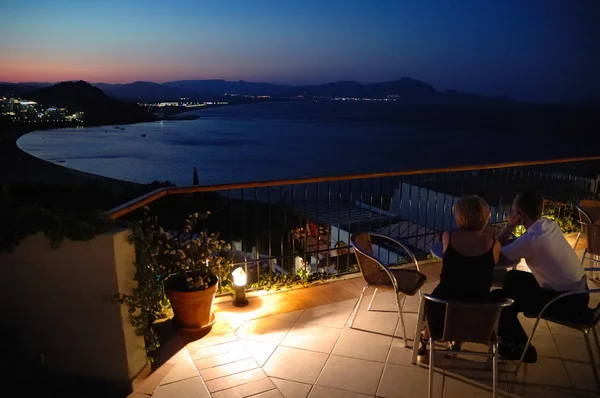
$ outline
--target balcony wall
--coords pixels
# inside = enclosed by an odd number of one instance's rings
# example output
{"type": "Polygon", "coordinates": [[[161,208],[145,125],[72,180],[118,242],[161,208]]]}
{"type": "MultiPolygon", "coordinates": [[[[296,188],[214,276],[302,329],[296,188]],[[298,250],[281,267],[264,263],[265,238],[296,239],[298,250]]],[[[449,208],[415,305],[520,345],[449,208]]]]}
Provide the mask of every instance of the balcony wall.
{"type": "Polygon", "coordinates": [[[128,230],[116,230],[112,233],[99,236],[89,241],[76,242],[65,239],[55,251],[51,248],[49,242],[42,233],[23,239],[13,253],[1,253],[0,260],[4,282],[10,284],[10,288],[0,289],[0,307],[4,332],[11,341],[13,358],[5,359],[16,362],[24,361],[44,371],[61,373],[112,382],[125,385],[139,373],[146,364],[143,338],[136,336],[129,322],[126,307],[109,301],[108,296],[117,293],[130,293],[134,286],[134,247],[127,242],[128,230]]]}

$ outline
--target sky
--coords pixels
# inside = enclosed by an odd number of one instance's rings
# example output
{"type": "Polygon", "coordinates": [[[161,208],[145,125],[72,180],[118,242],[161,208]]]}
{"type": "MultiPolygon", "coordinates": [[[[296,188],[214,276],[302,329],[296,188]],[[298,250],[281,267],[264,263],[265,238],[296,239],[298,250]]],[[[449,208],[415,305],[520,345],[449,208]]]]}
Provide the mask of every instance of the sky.
{"type": "Polygon", "coordinates": [[[600,0],[300,0],[178,0],[0,0],[0,82],[50,82],[82,79],[90,82],[125,83],[142,80],[160,82],[188,79],[216,79],[258,81],[299,85],[351,80],[367,83],[394,80],[406,77],[422,80],[441,90],[452,89],[486,95],[507,95],[522,101],[600,101],[600,0]]]}

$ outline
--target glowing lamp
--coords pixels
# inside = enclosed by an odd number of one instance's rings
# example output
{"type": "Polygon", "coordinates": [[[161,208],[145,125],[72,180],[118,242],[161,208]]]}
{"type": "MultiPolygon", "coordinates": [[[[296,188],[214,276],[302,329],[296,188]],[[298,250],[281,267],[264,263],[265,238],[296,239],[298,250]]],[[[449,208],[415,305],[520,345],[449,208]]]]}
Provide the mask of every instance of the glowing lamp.
{"type": "Polygon", "coordinates": [[[242,267],[237,267],[232,273],[232,275],[234,280],[234,284],[237,286],[245,286],[247,282],[247,276],[242,267]]]}
{"type": "Polygon", "coordinates": [[[245,292],[245,286],[247,282],[247,276],[242,267],[238,267],[232,272],[234,288],[235,299],[234,300],[233,305],[237,307],[242,307],[248,305],[245,292]]]}

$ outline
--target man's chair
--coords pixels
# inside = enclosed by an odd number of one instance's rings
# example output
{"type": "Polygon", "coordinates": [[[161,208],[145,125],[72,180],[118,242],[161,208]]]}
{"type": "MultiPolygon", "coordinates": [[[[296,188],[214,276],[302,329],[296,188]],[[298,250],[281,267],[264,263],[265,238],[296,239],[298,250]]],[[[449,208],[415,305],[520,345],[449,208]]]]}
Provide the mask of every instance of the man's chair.
{"type": "MultiPolygon", "coordinates": [[[[578,211],[579,217],[579,222],[582,224],[594,224],[600,222],[600,200],[582,200],[577,203],[576,207],[578,211]]],[[[578,234],[575,241],[573,248],[575,250],[577,249],[577,245],[580,239],[581,235],[586,232],[582,229],[578,234]]]]}
{"type": "MultiPolygon", "coordinates": [[[[582,227],[582,232],[586,233],[587,241],[587,246],[582,255],[581,263],[583,266],[586,260],[595,263],[595,265],[600,265],[600,224],[585,223],[581,223],[582,227]]],[[[600,268],[594,267],[589,268],[584,268],[589,278],[597,278],[600,268]]]]}
{"type": "MultiPolygon", "coordinates": [[[[549,302],[543,307],[539,315],[525,313],[524,315],[529,318],[536,318],[532,331],[529,337],[522,355],[515,369],[515,373],[518,371],[523,361],[524,357],[537,329],[538,325],[541,319],[551,322],[570,328],[578,330],[583,333],[592,365],[595,367],[594,358],[589,339],[589,331],[591,330],[594,335],[595,340],[598,341],[598,336],[594,327],[600,322],[600,303],[594,308],[587,308],[583,311],[578,312],[574,311],[562,316],[558,316],[552,313],[549,309],[556,302],[566,297],[581,294],[585,294],[600,293],[600,289],[586,289],[578,291],[563,293],[549,302]]],[[[591,270],[596,270],[600,271],[600,268],[591,268],[591,270]]],[[[598,375],[594,374],[595,378],[598,375]]]]}
{"type": "MultiPolygon", "coordinates": [[[[483,344],[491,348],[491,352],[486,353],[461,350],[460,355],[474,355],[492,357],[493,361],[493,397],[497,397],[498,373],[498,344],[497,329],[502,308],[513,304],[513,299],[507,299],[501,302],[479,303],[456,302],[444,300],[425,294],[422,299],[423,305],[426,300],[447,306],[443,330],[433,330],[430,326],[429,382],[428,398],[433,397],[434,361],[435,352],[449,352],[456,353],[456,351],[436,349],[435,342],[449,342],[456,341],[483,344]]],[[[422,309],[419,314],[419,320],[423,317],[422,309]]],[[[434,325],[433,321],[427,324],[434,325]]]]}
{"type": "Polygon", "coordinates": [[[351,317],[349,327],[352,328],[365,292],[373,286],[375,289],[367,310],[370,311],[376,294],[379,290],[384,291],[395,292],[398,310],[402,327],[404,343],[407,344],[407,340],[404,319],[402,310],[403,306],[403,296],[412,296],[419,292],[426,280],[426,276],[419,271],[419,266],[415,256],[405,245],[389,237],[382,235],[370,233],[360,233],[351,235],[351,244],[354,249],[358,264],[363,277],[366,284],[363,288],[361,294],[351,317]],[[373,246],[371,242],[371,237],[376,237],[382,239],[403,251],[411,261],[415,269],[397,268],[393,268],[388,265],[384,265],[374,254],[373,246]]]}

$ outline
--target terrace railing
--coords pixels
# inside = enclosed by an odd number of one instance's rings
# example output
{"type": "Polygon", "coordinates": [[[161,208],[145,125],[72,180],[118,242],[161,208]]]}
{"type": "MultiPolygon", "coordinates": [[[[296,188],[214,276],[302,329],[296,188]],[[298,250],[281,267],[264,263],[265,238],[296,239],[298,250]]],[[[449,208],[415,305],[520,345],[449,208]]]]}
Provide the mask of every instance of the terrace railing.
{"type": "MultiPolygon", "coordinates": [[[[565,230],[578,228],[575,201],[599,197],[600,156],[542,161],[538,161],[341,176],[201,186],[169,187],[156,190],[108,211],[109,217],[130,220],[140,218],[142,207],[148,206],[167,228],[177,229],[186,215],[196,211],[211,211],[207,227],[231,243],[235,254],[233,267],[244,266],[250,283],[265,284],[277,275],[311,275],[318,278],[357,272],[356,260],[349,244],[350,234],[359,231],[371,231],[397,239],[412,249],[419,258],[426,258],[432,245],[438,241],[442,231],[456,227],[452,209],[456,200],[463,195],[478,194],[488,202],[492,210],[491,223],[502,223],[510,209],[512,200],[518,191],[534,189],[548,200],[549,216],[558,218],[565,230]]],[[[378,242],[374,242],[379,258],[389,263],[402,263],[404,255],[378,242]]]]}

